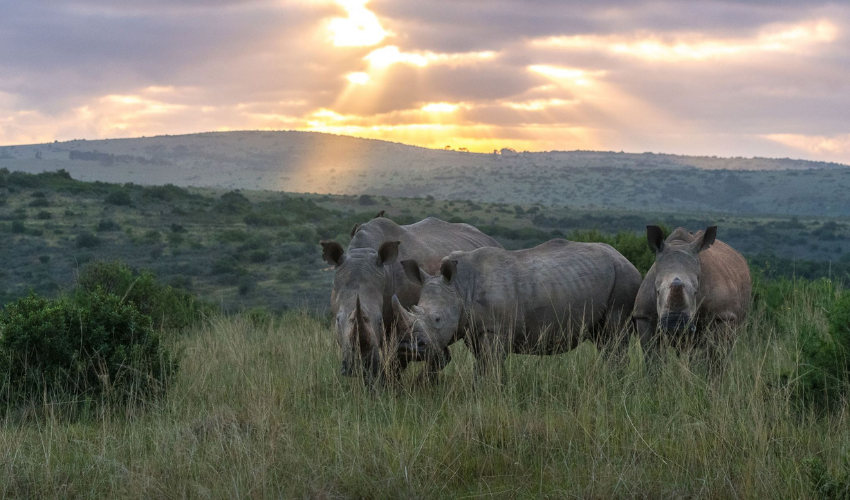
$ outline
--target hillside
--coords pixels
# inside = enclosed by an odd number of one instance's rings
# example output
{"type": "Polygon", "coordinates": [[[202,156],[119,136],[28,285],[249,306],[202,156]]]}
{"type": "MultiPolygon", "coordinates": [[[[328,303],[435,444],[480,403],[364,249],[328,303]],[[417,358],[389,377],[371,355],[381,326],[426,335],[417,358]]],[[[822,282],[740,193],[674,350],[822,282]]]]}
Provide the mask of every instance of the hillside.
{"type": "Polygon", "coordinates": [[[260,189],[304,193],[361,194],[409,197],[429,195],[439,199],[528,204],[594,209],[601,208],[665,212],[722,212],[726,213],[850,217],[850,206],[843,201],[850,184],[850,169],[846,165],[790,159],[696,157],[646,153],[642,154],[587,151],[487,154],[434,150],[381,141],[306,132],[225,132],[176,136],[90,141],[83,140],[37,145],[0,147],[0,168],[33,173],[63,169],[82,180],[151,185],[168,184],[229,189],[260,189]]]}
{"type": "Polygon", "coordinates": [[[32,290],[49,296],[72,286],[77,270],[92,260],[122,259],[135,268],[151,269],[167,283],[184,288],[228,310],[257,307],[279,310],[304,307],[317,312],[327,307],[332,275],[321,257],[320,239],[335,239],[346,245],[352,225],[370,220],[380,210],[402,225],[431,216],[472,223],[510,249],[530,247],[556,237],[610,242],[629,255],[643,271],[648,268],[644,226],[653,223],[697,229],[718,223],[719,237],[744,253],[754,267],[772,274],[813,278],[825,276],[846,280],[850,277],[850,224],[821,218],[782,218],[592,210],[410,198],[328,195],[305,195],[264,191],[231,191],[218,189],[88,183],[74,180],[65,173],[27,174],[0,171],[0,301],[0,305],[32,290]]]}

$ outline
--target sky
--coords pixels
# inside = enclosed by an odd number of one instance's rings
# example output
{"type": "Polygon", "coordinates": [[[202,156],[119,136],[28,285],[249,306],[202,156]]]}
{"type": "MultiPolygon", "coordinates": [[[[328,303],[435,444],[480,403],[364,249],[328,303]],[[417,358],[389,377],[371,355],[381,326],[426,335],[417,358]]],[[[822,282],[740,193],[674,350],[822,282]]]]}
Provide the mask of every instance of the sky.
{"type": "Polygon", "coordinates": [[[592,0],[326,0],[0,0],[0,145],[233,130],[307,130],[388,140],[421,146],[487,152],[505,147],[533,151],[581,149],[730,156],[790,157],[850,163],[850,2],[771,0],[592,0]]]}

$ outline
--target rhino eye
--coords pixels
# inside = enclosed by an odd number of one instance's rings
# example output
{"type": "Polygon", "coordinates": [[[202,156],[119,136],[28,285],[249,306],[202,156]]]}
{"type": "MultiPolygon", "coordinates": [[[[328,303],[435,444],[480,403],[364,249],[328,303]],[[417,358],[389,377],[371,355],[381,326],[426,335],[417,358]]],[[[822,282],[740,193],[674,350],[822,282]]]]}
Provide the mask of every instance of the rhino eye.
{"type": "Polygon", "coordinates": [[[436,317],[435,320],[436,323],[439,323],[440,321],[440,317],[436,317]]]}

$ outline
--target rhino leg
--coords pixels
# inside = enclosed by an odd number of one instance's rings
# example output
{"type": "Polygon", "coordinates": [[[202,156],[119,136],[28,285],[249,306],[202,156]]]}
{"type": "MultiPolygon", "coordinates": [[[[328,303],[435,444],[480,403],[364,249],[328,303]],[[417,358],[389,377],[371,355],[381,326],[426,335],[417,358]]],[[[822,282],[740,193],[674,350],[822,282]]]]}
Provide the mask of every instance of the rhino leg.
{"type": "Polygon", "coordinates": [[[476,337],[471,343],[467,340],[467,344],[471,349],[476,357],[475,370],[475,379],[476,383],[485,378],[492,378],[501,383],[503,380],[504,363],[507,353],[505,343],[494,329],[487,329],[483,334],[476,337]]]}
{"type": "Polygon", "coordinates": [[[709,374],[714,378],[718,378],[725,370],[729,363],[732,349],[734,345],[737,334],[738,321],[736,316],[730,313],[729,315],[722,315],[717,317],[709,326],[709,331],[706,336],[707,340],[706,353],[709,363],[709,374]]]}
{"type": "Polygon", "coordinates": [[[424,385],[428,386],[433,385],[437,382],[439,373],[441,371],[451,362],[451,354],[447,346],[442,352],[436,353],[429,355],[422,370],[419,374],[416,383],[419,385],[424,385]]]}
{"type": "Polygon", "coordinates": [[[659,347],[660,338],[657,329],[657,324],[652,318],[640,317],[634,317],[634,329],[639,338],[646,362],[649,364],[657,364],[660,353],[660,345],[659,347]]]}

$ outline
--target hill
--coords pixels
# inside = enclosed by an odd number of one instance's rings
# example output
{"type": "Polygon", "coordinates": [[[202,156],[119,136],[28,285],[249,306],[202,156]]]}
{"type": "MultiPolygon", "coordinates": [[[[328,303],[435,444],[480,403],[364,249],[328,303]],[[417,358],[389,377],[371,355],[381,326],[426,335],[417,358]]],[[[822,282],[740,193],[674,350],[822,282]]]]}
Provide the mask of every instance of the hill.
{"type": "Polygon", "coordinates": [[[843,201],[850,184],[850,167],[841,164],[787,159],[697,157],[647,153],[643,154],[587,151],[520,153],[504,150],[499,154],[482,154],[428,149],[381,141],[306,132],[278,132],[229,132],[92,141],[80,140],[48,144],[0,147],[0,168],[33,173],[63,169],[82,180],[153,185],[167,184],[228,189],[256,189],[306,193],[367,194],[398,197],[431,196],[439,199],[502,203],[665,212],[722,212],[726,213],[850,217],[850,206],[843,201]]]}
{"type": "Polygon", "coordinates": [[[319,239],[336,239],[346,246],[352,225],[370,220],[380,210],[402,225],[430,216],[472,223],[510,249],[530,247],[556,237],[611,242],[645,271],[648,266],[644,226],[653,223],[697,229],[718,223],[719,237],[744,253],[754,267],[773,274],[815,278],[825,276],[847,280],[850,272],[850,224],[821,218],[791,218],[611,211],[437,200],[430,198],[394,198],[364,195],[309,195],[264,191],[232,191],[219,189],[89,183],[72,179],[66,172],[37,174],[11,173],[0,168],[0,290],[0,305],[32,290],[49,296],[71,287],[78,269],[89,261],[122,259],[135,268],[151,269],[165,282],[188,290],[228,310],[257,307],[279,310],[304,307],[317,312],[327,307],[332,275],[321,259],[319,239]]]}

